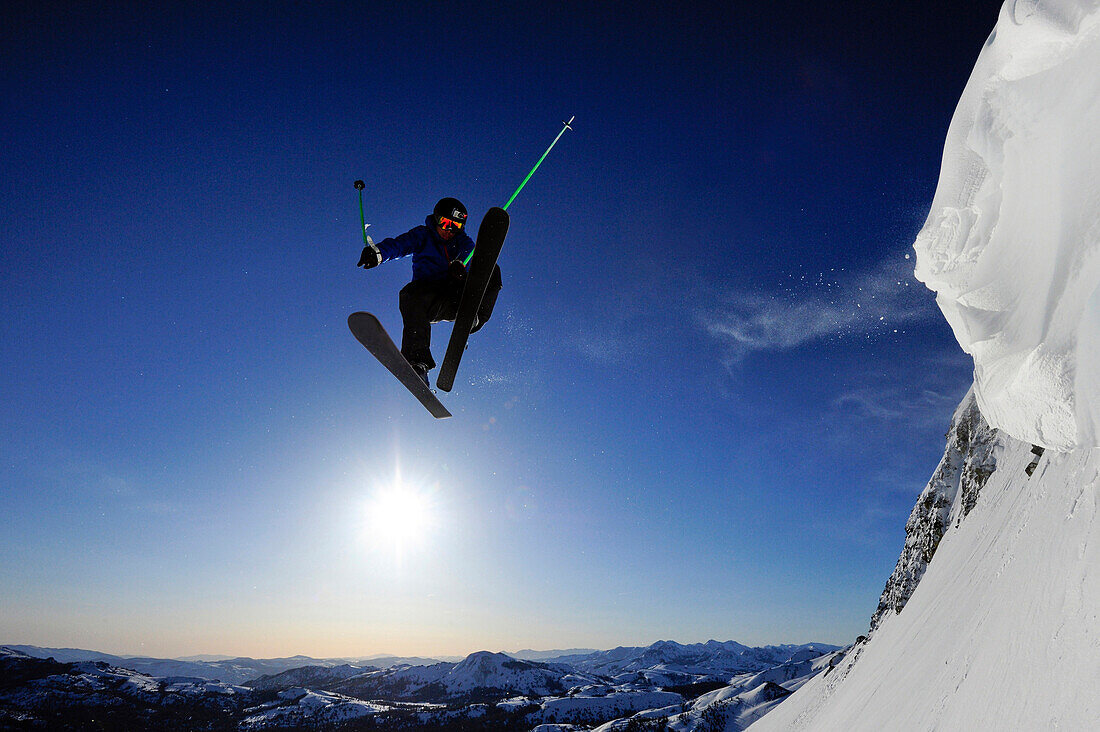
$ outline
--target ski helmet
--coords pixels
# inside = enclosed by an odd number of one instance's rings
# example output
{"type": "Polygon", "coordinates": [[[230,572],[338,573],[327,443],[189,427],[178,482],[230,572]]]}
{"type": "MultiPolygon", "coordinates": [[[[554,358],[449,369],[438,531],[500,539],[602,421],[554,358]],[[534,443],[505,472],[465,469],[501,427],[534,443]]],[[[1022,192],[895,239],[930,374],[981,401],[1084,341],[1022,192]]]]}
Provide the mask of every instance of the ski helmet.
{"type": "Polygon", "coordinates": [[[435,206],[432,214],[437,225],[441,218],[447,218],[452,220],[461,226],[465,224],[467,217],[467,211],[464,205],[454,197],[447,197],[440,200],[435,206]]]}

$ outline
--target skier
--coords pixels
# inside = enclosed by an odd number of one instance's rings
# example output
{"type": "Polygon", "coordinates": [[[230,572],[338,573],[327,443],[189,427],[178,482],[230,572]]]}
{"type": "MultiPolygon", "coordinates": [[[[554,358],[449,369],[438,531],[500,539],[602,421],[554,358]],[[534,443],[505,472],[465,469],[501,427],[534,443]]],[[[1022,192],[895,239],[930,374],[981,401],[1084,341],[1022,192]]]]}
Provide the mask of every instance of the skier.
{"type": "MultiPolygon", "coordinates": [[[[399,305],[403,320],[401,353],[429,386],[428,372],[437,366],[430,352],[430,327],[432,323],[455,320],[468,268],[463,263],[474,248],[474,242],[464,230],[467,219],[467,209],[455,198],[448,197],[440,200],[422,226],[418,226],[404,234],[365,246],[357,266],[369,269],[389,260],[412,255],[412,281],[399,292],[399,305]]],[[[477,319],[471,331],[476,332],[489,320],[502,284],[500,268],[496,265],[477,314],[477,319]]]]}

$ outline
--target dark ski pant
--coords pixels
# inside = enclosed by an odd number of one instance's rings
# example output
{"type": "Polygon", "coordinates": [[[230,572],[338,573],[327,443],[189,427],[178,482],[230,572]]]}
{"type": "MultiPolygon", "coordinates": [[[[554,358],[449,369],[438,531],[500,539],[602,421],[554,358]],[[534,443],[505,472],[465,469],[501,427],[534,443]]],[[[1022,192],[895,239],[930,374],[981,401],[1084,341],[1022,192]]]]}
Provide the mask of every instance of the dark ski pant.
{"type": "MultiPolygon", "coordinates": [[[[431,324],[444,321],[452,321],[456,318],[463,284],[455,279],[432,280],[413,280],[400,291],[399,304],[403,320],[403,328],[401,352],[410,363],[422,363],[428,365],[429,369],[435,368],[436,364],[430,352],[431,324]]],[[[479,330],[490,318],[502,284],[500,268],[496,265],[478,311],[478,322],[471,332],[479,330]]]]}

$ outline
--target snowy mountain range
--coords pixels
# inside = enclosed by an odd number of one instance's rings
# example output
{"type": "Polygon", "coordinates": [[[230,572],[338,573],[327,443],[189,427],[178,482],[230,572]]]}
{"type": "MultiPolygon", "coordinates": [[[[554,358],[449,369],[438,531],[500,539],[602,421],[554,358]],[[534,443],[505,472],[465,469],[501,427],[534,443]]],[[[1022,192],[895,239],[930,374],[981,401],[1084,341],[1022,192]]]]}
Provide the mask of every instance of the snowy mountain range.
{"type": "Polygon", "coordinates": [[[309,666],[329,667],[351,665],[363,670],[382,669],[397,665],[423,665],[438,663],[441,659],[429,659],[417,657],[375,656],[356,658],[319,659],[301,655],[283,658],[261,659],[224,656],[199,656],[177,659],[167,659],[137,656],[121,656],[90,650],[67,648],[51,648],[26,645],[8,644],[6,648],[39,658],[50,658],[65,663],[93,661],[133,670],[155,677],[186,676],[214,679],[237,684],[266,675],[277,674],[287,670],[309,666]]]}
{"type": "Polygon", "coordinates": [[[682,645],[672,641],[660,641],[648,647],[623,647],[578,657],[574,656],[556,659],[589,673],[605,675],[623,681],[650,678],[657,674],[679,674],[705,680],[712,680],[730,675],[757,671],[787,662],[792,658],[806,655],[817,656],[836,650],[836,647],[819,644],[768,646],[753,648],[731,641],[720,642],[712,640],[702,644],[682,645]]]}
{"type": "MultiPolygon", "coordinates": [[[[543,725],[573,725],[572,729],[615,728],[616,720],[675,719],[676,729],[695,730],[720,717],[748,724],[836,661],[837,648],[822,644],[752,648],[733,642],[684,645],[664,640],[653,645],[570,655],[544,662],[523,660],[501,653],[477,652],[456,663],[398,664],[385,669],[321,661],[262,675],[240,684],[210,678],[150,675],[103,660],[62,661],[35,657],[10,647],[0,648],[0,727],[42,723],[52,729],[79,728],[83,721],[108,715],[124,727],[164,726],[170,728],[184,718],[193,729],[253,729],[324,726],[338,728],[368,717],[387,728],[457,729],[475,722],[478,728],[527,730],[543,725]]],[[[162,662],[166,667],[178,663],[205,665],[207,674],[242,671],[241,658],[208,661],[162,662]]],[[[272,667],[294,659],[256,661],[255,666],[272,667]]],[[[67,656],[83,658],[94,653],[69,649],[67,656]]],[[[136,659],[145,665],[156,665],[158,659],[136,659]]]]}

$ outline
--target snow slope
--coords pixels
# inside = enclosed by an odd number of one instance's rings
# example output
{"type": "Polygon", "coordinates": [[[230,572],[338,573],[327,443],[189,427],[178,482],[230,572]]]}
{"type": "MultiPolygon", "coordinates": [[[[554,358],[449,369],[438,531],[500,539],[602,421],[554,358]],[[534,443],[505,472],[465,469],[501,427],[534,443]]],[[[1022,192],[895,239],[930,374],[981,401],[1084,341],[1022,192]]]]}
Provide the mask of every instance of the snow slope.
{"type": "Polygon", "coordinates": [[[1100,0],[1007,0],[964,90],[947,135],[939,184],[926,222],[915,243],[917,255],[916,276],[937,293],[937,301],[963,349],[974,357],[976,392],[980,408],[990,423],[1019,439],[1059,450],[1100,446],[1100,145],[1100,0]]]}
{"type": "Polygon", "coordinates": [[[843,663],[812,680],[752,727],[753,731],[804,729],[878,730],[883,729],[1100,729],[1100,567],[1100,520],[1096,498],[1100,482],[1100,450],[1081,450],[1068,454],[1046,451],[1029,478],[1027,468],[1035,458],[1030,445],[1001,434],[1003,448],[975,506],[961,523],[949,527],[911,598],[900,613],[886,613],[868,642],[856,646],[843,663]]]}

